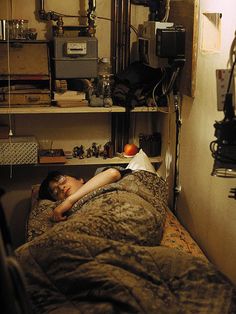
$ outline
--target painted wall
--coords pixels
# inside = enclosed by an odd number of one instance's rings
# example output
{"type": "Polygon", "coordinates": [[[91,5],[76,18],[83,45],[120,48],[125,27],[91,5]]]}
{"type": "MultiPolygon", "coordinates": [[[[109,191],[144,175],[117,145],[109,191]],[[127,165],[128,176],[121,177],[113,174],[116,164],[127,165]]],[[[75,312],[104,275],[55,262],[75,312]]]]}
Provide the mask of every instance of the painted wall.
{"type": "MultiPolygon", "coordinates": [[[[194,100],[186,97],[184,99],[182,116],[183,122],[181,134],[180,171],[180,178],[182,189],[178,203],[178,209],[177,213],[181,220],[195,238],[212,262],[216,264],[219,268],[236,283],[236,200],[228,198],[230,188],[236,187],[236,179],[227,179],[212,177],[211,173],[213,165],[213,159],[210,152],[209,147],[210,142],[214,139],[214,129],[213,125],[215,121],[219,121],[223,119],[223,113],[217,109],[215,69],[226,69],[229,58],[229,53],[236,29],[236,21],[235,16],[236,8],[236,4],[235,0],[215,1],[200,0],[199,33],[199,46],[197,68],[196,96],[194,100]],[[203,12],[219,13],[222,13],[221,24],[221,42],[219,50],[214,52],[204,52],[201,47],[206,30],[203,26],[204,22],[203,12]]],[[[213,39],[208,37],[209,41],[213,39]]]]}

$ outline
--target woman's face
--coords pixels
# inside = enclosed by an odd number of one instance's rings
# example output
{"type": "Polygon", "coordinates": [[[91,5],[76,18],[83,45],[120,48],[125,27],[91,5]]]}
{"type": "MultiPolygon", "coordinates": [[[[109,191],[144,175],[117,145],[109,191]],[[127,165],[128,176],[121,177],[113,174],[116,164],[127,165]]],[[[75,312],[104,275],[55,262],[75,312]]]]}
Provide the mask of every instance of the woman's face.
{"type": "Polygon", "coordinates": [[[63,200],[74,193],[84,184],[84,180],[82,179],[77,179],[73,177],[65,175],[63,175],[58,178],[58,179],[50,181],[49,186],[50,192],[52,196],[55,200],[63,200]]]}

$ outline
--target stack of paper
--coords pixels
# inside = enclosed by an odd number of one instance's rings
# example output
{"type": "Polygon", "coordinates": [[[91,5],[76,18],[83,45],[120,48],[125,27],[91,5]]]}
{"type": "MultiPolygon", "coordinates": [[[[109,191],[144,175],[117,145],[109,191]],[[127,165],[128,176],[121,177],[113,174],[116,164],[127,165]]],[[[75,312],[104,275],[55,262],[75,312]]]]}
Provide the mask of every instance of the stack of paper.
{"type": "Polygon", "coordinates": [[[88,101],[86,99],[86,95],[84,92],[72,91],[67,91],[63,93],[54,92],[54,101],[57,106],[64,107],[73,107],[86,106],[88,105],[88,101]]]}

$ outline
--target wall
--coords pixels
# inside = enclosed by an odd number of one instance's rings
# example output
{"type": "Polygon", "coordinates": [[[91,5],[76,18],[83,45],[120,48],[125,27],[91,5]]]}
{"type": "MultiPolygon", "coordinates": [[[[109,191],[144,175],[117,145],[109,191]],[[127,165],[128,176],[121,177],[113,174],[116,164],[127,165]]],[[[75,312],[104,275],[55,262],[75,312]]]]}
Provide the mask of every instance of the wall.
{"type": "Polygon", "coordinates": [[[236,283],[236,270],[235,266],[236,258],[236,201],[232,199],[228,198],[230,188],[236,187],[236,179],[223,179],[210,176],[212,170],[213,162],[209,148],[209,144],[214,138],[214,129],[213,125],[215,121],[219,121],[223,119],[223,113],[217,110],[215,69],[227,68],[227,64],[229,56],[229,52],[236,28],[236,22],[235,18],[236,6],[235,0],[215,1],[200,0],[200,5],[199,28],[199,47],[197,65],[197,74],[196,91],[195,100],[184,96],[182,117],[183,121],[181,136],[180,167],[180,178],[182,189],[178,202],[178,208],[177,213],[181,220],[198,242],[209,258],[214,263],[218,266],[220,270],[230,277],[233,282],[236,283]],[[222,13],[221,26],[222,26],[221,39],[221,43],[219,51],[204,53],[201,48],[201,39],[203,35],[203,12],[222,13]]]}

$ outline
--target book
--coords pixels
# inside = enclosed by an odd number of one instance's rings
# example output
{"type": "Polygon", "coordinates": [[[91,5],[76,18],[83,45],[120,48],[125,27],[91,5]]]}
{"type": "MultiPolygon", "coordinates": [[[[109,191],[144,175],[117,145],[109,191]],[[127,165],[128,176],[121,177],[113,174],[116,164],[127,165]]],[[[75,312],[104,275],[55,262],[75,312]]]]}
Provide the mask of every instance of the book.
{"type": "Polygon", "coordinates": [[[53,97],[54,95],[54,99],[55,101],[62,100],[85,100],[86,98],[86,96],[84,92],[72,91],[67,91],[63,93],[54,92],[53,97]]]}
{"type": "Polygon", "coordinates": [[[86,100],[72,100],[68,99],[70,100],[64,100],[56,101],[55,104],[57,106],[66,108],[66,107],[70,108],[68,107],[81,107],[88,106],[88,101],[86,100]]]}

